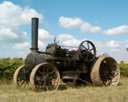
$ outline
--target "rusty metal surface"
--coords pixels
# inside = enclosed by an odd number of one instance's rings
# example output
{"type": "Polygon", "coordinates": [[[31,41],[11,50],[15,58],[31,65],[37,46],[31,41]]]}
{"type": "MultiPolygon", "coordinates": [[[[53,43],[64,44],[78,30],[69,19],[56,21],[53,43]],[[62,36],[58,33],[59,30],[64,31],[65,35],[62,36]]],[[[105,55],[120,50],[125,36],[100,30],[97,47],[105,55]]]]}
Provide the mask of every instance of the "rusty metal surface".
{"type": "Polygon", "coordinates": [[[111,57],[106,55],[101,55],[96,61],[92,68],[90,75],[91,79],[93,84],[98,85],[107,85],[105,86],[110,85],[116,86],[117,85],[118,85],[120,77],[120,71],[116,61],[111,57]],[[104,79],[100,76],[102,76],[102,73],[104,73],[102,69],[103,68],[107,67],[105,68],[107,68],[106,73],[110,68],[111,72],[108,73],[108,77],[111,77],[110,79],[106,79],[104,83],[104,79]],[[104,62],[108,60],[109,58],[110,61],[111,62],[106,64],[110,66],[109,67],[103,66],[105,67],[101,67],[102,63],[106,63],[104,62]],[[110,74],[112,73],[112,77],[111,76],[110,74]],[[108,64],[112,63],[111,64],[111,65],[108,64]],[[99,71],[102,70],[102,72],[99,71]],[[113,74],[112,72],[113,70],[113,74]]]}

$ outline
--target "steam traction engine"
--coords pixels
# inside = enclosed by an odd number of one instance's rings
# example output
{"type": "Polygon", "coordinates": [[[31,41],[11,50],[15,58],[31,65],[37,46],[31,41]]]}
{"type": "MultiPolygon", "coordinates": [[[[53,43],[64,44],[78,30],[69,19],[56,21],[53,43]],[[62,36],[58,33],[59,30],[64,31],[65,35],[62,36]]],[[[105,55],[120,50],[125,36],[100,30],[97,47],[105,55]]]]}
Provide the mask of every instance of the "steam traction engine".
{"type": "Polygon", "coordinates": [[[38,49],[38,18],[32,18],[32,46],[30,54],[28,54],[25,60],[25,64],[21,66],[15,71],[13,80],[17,87],[26,87],[31,84],[32,89],[37,90],[50,90],[57,89],[60,84],[60,82],[63,82],[67,84],[78,85],[81,83],[85,84],[89,82],[90,83],[97,85],[107,85],[105,86],[112,85],[117,85],[119,82],[120,74],[119,69],[115,60],[111,57],[106,55],[102,55],[98,57],[96,57],[96,49],[94,45],[91,41],[86,40],[80,43],[79,47],[75,50],[70,50],[63,48],[55,42],[53,44],[49,44],[46,48],[46,52],[40,52],[38,49]]]}

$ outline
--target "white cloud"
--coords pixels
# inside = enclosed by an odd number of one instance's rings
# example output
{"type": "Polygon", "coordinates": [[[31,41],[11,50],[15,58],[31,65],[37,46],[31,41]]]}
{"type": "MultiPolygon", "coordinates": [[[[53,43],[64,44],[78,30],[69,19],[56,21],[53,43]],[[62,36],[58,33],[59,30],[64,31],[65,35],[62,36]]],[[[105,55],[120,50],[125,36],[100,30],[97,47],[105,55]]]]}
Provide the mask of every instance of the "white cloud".
{"type": "Polygon", "coordinates": [[[65,34],[61,34],[57,36],[57,40],[62,43],[63,46],[70,48],[78,48],[79,45],[81,41],[77,39],[73,36],[69,34],[63,33],[65,34]]]}
{"type": "MultiPolygon", "coordinates": [[[[40,28],[39,31],[39,35],[38,39],[39,37],[38,42],[38,46],[39,50],[44,50],[45,49],[47,44],[48,44],[48,41],[53,40],[53,36],[46,30],[42,28],[40,28]]],[[[32,45],[28,42],[26,42],[27,40],[27,39],[22,42],[18,42],[14,44],[14,48],[16,49],[25,50],[29,51],[28,50],[31,46],[32,45]]],[[[25,34],[26,36],[26,33],[25,34]]]]}
{"type": "MultiPolygon", "coordinates": [[[[41,20],[43,17],[43,16],[35,10],[36,9],[26,7],[22,7],[13,3],[10,1],[5,1],[1,3],[0,4],[0,47],[1,45],[0,50],[0,56],[6,57],[7,55],[11,57],[12,56],[16,56],[18,55],[13,55],[15,54],[19,54],[16,52],[20,52],[18,50],[24,51],[25,52],[29,50],[26,50],[30,48],[26,48],[31,45],[27,42],[25,41],[29,40],[27,38],[27,32],[25,32],[21,31],[21,27],[25,25],[32,23],[30,22],[32,17],[39,17],[41,20]],[[8,51],[9,48],[9,53],[8,51]],[[15,53],[13,54],[11,53],[15,53]]],[[[24,53],[20,53],[20,54],[20,56],[24,56],[22,55],[21,54],[23,54],[24,53]]]]}
{"type": "Polygon", "coordinates": [[[91,24],[87,23],[83,23],[83,25],[81,25],[80,30],[83,32],[87,32],[94,33],[101,32],[101,28],[98,26],[92,26],[91,24]]]}
{"type": "Polygon", "coordinates": [[[125,41],[119,41],[111,40],[109,41],[95,41],[95,43],[97,50],[97,54],[99,55],[105,53],[106,53],[112,57],[113,57],[117,60],[119,61],[124,60],[126,60],[124,61],[128,60],[128,52],[126,50],[127,46],[125,45],[128,45],[128,41],[127,40],[125,41]]]}
{"type": "Polygon", "coordinates": [[[21,41],[20,39],[24,37],[25,37],[24,33],[19,30],[21,25],[22,27],[25,24],[30,24],[30,21],[32,17],[37,17],[42,18],[42,15],[40,14],[35,10],[31,8],[22,7],[18,5],[16,5],[9,1],[5,1],[1,3],[0,6],[0,30],[1,28],[0,33],[0,40],[4,40],[2,41],[7,40],[5,41],[9,40],[9,42],[12,38],[12,40],[17,39],[19,39],[21,41]]]}
{"type": "Polygon", "coordinates": [[[40,50],[44,50],[46,46],[46,42],[44,42],[40,40],[38,40],[38,46],[40,50]]]}
{"type": "Polygon", "coordinates": [[[25,23],[27,22],[30,23],[31,21],[30,17],[31,18],[34,17],[38,17],[40,20],[44,17],[42,15],[38,13],[35,9],[29,8],[24,8],[24,11],[23,9],[21,16],[21,20],[22,18],[25,23]]]}
{"type": "Polygon", "coordinates": [[[66,17],[61,16],[59,19],[59,23],[62,27],[67,28],[77,28],[81,30],[82,32],[86,32],[93,33],[101,32],[101,28],[99,26],[95,26],[88,22],[86,22],[79,18],[75,17],[74,18],[66,17]]]}
{"type": "Polygon", "coordinates": [[[18,49],[22,50],[23,48],[23,50],[26,49],[30,48],[30,43],[26,42],[22,42],[24,43],[19,43],[15,44],[14,48],[15,47],[17,49],[18,49]]]}
{"type": "Polygon", "coordinates": [[[45,50],[45,48],[49,41],[53,40],[54,38],[54,36],[48,32],[48,31],[43,28],[39,28],[39,38],[38,36],[39,40],[38,38],[39,49],[41,50],[45,50]]]}
{"type": "Polygon", "coordinates": [[[59,22],[62,27],[69,28],[79,28],[83,23],[83,21],[79,18],[74,18],[76,17],[72,18],[66,17],[61,16],[59,19],[59,22]]]}
{"type": "Polygon", "coordinates": [[[105,44],[109,47],[114,48],[119,48],[120,47],[120,43],[116,41],[112,40],[110,41],[109,41],[105,44]]]}
{"type": "Polygon", "coordinates": [[[7,41],[9,39],[17,39],[18,37],[18,35],[9,28],[1,28],[0,31],[0,40],[4,40],[6,37],[7,41]]]}
{"type": "Polygon", "coordinates": [[[12,27],[10,28],[16,27],[16,28],[24,24],[26,24],[30,23],[32,17],[39,17],[41,20],[42,16],[41,14],[40,14],[35,10],[31,8],[23,7],[20,6],[13,3],[9,1],[5,1],[1,3],[0,6],[0,27],[10,27],[8,28],[12,27]]]}
{"type": "Polygon", "coordinates": [[[84,21],[80,18],[76,17],[67,17],[61,16],[58,21],[60,25],[61,26],[65,28],[72,29],[70,28],[80,29],[81,32],[95,33],[99,33],[109,35],[117,35],[124,34],[128,34],[128,25],[121,25],[116,27],[110,28],[106,30],[102,29],[102,27],[98,26],[96,26],[92,24],[89,22],[84,21]]]}
{"type": "Polygon", "coordinates": [[[48,31],[42,28],[40,29],[39,30],[39,40],[45,42],[54,38],[48,31]]]}
{"type": "Polygon", "coordinates": [[[128,25],[123,25],[109,29],[103,32],[106,34],[111,35],[113,35],[124,34],[128,34],[128,25]]]}

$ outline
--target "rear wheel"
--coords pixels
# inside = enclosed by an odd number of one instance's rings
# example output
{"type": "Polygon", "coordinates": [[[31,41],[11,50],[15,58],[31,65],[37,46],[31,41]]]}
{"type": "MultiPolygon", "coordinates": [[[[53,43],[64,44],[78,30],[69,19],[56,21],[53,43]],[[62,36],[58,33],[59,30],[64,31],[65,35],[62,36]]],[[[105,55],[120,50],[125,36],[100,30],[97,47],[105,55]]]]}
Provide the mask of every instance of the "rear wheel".
{"type": "Polygon", "coordinates": [[[33,89],[37,91],[40,90],[45,90],[43,91],[48,90],[54,90],[58,88],[60,81],[60,76],[59,72],[55,66],[51,64],[47,63],[42,63],[40,64],[35,66],[30,75],[30,82],[32,86],[32,90],[33,89]]]}
{"type": "Polygon", "coordinates": [[[16,86],[22,88],[23,87],[24,88],[29,86],[29,80],[27,78],[25,69],[25,65],[21,65],[20,67],[16,69],[15,74],[14,72],[13,80],[16,86]]]}
{"type": "Polygon", "coordinates": [[[101,56],[98,58],[91,71],[91,74],[90,75],[92,83],[96,85],[100,85],[111,86],[109,85],[113,86],[117,86],[119,82],[120,76],[120,72],[117,62],[112,58],[108,56],[104,55],[102,56],[101,56]]]}

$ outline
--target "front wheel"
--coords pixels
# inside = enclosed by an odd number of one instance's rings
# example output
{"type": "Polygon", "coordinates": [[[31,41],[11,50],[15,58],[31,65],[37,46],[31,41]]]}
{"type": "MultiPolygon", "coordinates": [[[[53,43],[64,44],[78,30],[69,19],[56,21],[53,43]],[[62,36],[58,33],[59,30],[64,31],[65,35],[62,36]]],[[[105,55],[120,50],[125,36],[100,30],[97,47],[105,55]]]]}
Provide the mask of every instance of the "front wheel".
{"type": "Polygon", "coordinates": [[[59,72],[55,66],[51,64],[47,63],[43,63],[36,65],[33,69],[30,75],[30,83],[32,87],[33,90],[45,90],[43,91],[48,90],[54,90],[58,88],[60,81],[60,76],[59,72]]]}

